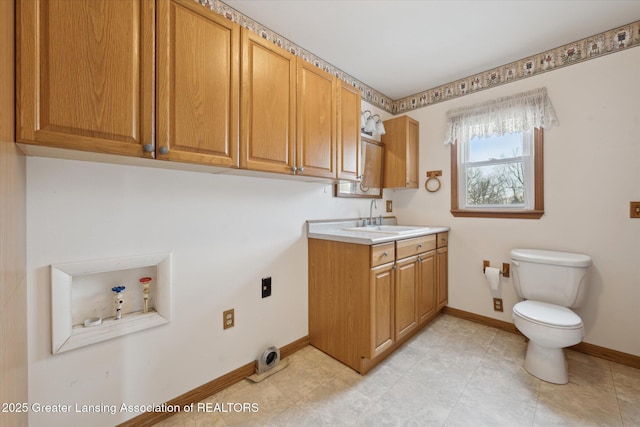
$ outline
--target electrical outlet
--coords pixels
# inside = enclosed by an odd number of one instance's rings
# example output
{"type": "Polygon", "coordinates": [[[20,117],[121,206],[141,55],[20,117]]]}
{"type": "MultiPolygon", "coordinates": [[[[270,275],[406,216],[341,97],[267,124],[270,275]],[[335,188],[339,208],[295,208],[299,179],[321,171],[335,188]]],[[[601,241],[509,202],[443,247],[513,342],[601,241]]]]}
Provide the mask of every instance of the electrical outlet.
{"type": "Polygon", "coordinates": [[[223,312],[223,329],[227,329],[235,326],[235,320],[234,309],[230,309],[223,312]]]}
{"type": "Polygon", "coordinates": [[[502,298],[493,298],[494,311],[504,312],[503,311],[503,302],[502,298]]]}
{"type": "Polygon", "coordinates": [[[630,218],[640,218],[640,202],[636,201],[631,201],[630,204],[630,218]]]}
{"type": "Polygon", "coordinates": [[[265,277],[267,278],[262,278],[262,298],[265,298],[271,296],[272,289],[271,284],[272,286],[272,281],[271,277],[265,277]]]}
{"type": "Polygon", "coordinates": [[[387,200],[386,203],[386,212],[392,212],[393,206],[393,201],[391,200],[387,200]]]}

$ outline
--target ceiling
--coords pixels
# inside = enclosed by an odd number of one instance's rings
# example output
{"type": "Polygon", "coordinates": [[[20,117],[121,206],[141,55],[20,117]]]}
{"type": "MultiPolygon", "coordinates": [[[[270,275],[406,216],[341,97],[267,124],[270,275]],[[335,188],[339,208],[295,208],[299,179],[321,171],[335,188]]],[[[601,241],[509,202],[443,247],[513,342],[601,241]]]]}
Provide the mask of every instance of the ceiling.
{"type": "Polygon", "coordinates": [[[627,24],[640,20],[640,1],[588,0],[437,1],[333,0],[223,0],[226,4],[326,61],[391,99],[396,100],[576,41],[627,24]]]}

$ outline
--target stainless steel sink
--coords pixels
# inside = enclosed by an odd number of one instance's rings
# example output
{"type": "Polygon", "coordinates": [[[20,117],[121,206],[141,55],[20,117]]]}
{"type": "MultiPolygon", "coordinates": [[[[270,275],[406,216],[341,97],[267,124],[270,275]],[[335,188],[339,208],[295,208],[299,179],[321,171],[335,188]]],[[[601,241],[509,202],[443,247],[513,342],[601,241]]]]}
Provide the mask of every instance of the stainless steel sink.
{"type": "Polygon", "coordinates": [[[376,225],[372,226],[353,227],[342,229],[346,231],[351,231],[367,233],[399,234],[406,234],[418,232],[428,231],[430,227],[412,226],[390,225],[376,225]]]}

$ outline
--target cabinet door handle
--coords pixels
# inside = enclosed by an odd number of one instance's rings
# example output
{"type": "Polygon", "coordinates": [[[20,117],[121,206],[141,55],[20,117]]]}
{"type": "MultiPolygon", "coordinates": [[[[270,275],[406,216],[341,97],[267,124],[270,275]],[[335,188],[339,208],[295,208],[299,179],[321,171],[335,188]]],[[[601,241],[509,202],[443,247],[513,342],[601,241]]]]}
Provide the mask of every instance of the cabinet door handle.
{"type": "Polygon", "coordinates": [[[397,264],[394,264],[392,268],[392,270],[397,270],[397,264]]]}
{"type": "Polygon", "coordinates": [[[159,153],[163,155],[164,155],[168,154],[169,150],[169,148],[165,146],[159,148],[159,153]]]}
{"type": "Polygon", "coordinates": [[[143,145],[143,148],[145,152],[150,152],[154,151],[154,147],[153,144],[150,144],[148,143],[143,145]]]}
{"type": "Polygon", "coordinates": [[[303,173],[304,169],[304,167],[300,167],[299,169],[298,167],[298,172],[301,173],[303,173]]]}
{"type": "Polygon", "coordinates": [[[420,257],[418,257],[418,262],[423,262],[423,259],[420,257]]]}
{"type": "Polygon", "coordinates": [[[296,173],[297,169],[297,167],[296,166],[292,166],[291,169],[294,174],[296,173]]]}

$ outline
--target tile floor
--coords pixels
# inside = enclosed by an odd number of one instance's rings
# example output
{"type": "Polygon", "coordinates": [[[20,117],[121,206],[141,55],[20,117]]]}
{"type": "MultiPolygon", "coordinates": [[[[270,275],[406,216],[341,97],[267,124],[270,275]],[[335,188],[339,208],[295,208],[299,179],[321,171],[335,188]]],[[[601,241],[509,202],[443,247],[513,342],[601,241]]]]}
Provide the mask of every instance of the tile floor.
{"type": "Polygon", "coordinates": [[[203,401],[212,405],[219,404],[257,404],[258,412],[208,412],[204,411],[178,414],[158,424],[163,427],[236,426],[333,426],[414,426],[418,427],[431,426],[515,426],[640,426],[640,370],[568,350],[570,380],[568,385],[556,385],[544,382],[528,374],[522,365],[526,345],[524,337],[446,315],[442,315],[365,376],[360,375],[316,349],[309,346],[290,356],[289,366],[258,384],[243,381],[203,401]]]}

